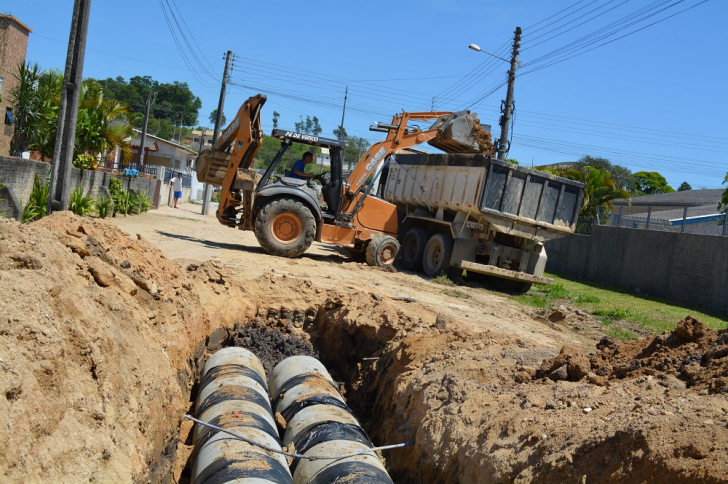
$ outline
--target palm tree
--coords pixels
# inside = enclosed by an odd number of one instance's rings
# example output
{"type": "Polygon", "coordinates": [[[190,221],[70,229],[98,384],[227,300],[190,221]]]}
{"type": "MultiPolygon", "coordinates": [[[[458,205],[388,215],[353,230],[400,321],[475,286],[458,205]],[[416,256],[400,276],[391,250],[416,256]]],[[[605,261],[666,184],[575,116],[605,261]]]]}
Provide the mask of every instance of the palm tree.
{"type": "Polygon", "coordinates": [[[624,198],[628,198],[632,195],[625,190],[617,188],[615,183],[610,173],[605,170],[586,165],[576,169],[573,168],[561,170],[558,174],[564,177],[585,183],[585,185],[580,212],[579,216],[586,217],[596,218],[597,222],[600,212],[603,215],[611,210],[613,200],[624,198]]]}
{"type": "Polygon", "coordinates": [[[133,130],[130,121],[129,106],[114,100],[104,100],[103,87],[95,81],[88,80],[84,81],[79,106],[75,148],[75,154],[88,153],[105,156],[109,152],[119,147],[121,151],[124,162],[130,161],[132,156],[130,144],[126,139],[133,135],[133,130]]]}

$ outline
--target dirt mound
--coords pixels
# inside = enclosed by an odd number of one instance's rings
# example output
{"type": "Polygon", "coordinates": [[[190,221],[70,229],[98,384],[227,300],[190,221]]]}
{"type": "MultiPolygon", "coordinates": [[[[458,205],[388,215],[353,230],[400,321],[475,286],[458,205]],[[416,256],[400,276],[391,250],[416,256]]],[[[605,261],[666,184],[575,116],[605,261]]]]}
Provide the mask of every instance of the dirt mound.
{"type": "Polygon", "coordinates": [[[713,392],[728,393],[728,330],[715,331],[689,315],[679,322],[676,329],[654,337],[626,343],[605,336],[597,345],[597,353],[586,356],[568,347],[564,347],[556,358],[545,360],[536,374],[536,378],[546,377],[556,381],[561,380],[578,381],[586,378],[591,383],[603,385],[612,380],[655,375],[664,386],[675,385],[713,392]]]}
{"type": "Polygon", "coordinates": [[[108,482],[157,481],[171,472],[169,460],[177,445],[179,424],[189,397],[184,391],[189,382],[181,381],[178,373],[197,342],[202,341],[213,327],[239,318],[246,305],[239,292],[231,289],[224,266],[210,261],[185,271],[166,258],[163,253],[139,237],[134,239],[108,223],[75,217],[69,212],[60,212],[28,226],[0,219],[0,394],[0,445],[5,450],[0,458],[0,475],[12,482],[76,482],[92,480],[108,482]]]}
{"type": "MultiPolygon", "coordinates": [[[[260,359],[264,366],[266,373],[269,374],[275,366],[284,359],[291,356],[302,355],[312,356],[318,359],[318,354],[313,348],[312,344],[305,339],[301,338],[301,332],[295,329],[292,323],[282,319],[272,327],[269,322],[258,320],[236,324],[231,335],[232,345],[242,347],[250,350],[260,359]]],[[[302,333],[305,337],[309,335],[302,333]]]]}

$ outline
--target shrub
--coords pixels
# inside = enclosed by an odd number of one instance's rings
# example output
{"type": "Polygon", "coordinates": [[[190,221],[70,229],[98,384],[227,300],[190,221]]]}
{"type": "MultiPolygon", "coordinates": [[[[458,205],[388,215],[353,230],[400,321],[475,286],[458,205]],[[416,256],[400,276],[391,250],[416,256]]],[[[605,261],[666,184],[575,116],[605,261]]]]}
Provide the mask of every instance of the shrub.
{"type": "Polygon", "coordinates": [[[111,214],[113,210],[113,203],[112,198],[103,194],[100,194],[98,199],[94,205],[98,215],[101,218],[105,218],[111,214]]]}
{"type": "Polygon", "coordinates": [[[69,199],[69,210],[78,216],[87,216],[92,212],[94,205],[93,197],[83,195],[83,191],[82,186],[78,186],[72,193],[69,199]]]}
{"type": "Polygon", "coordinates": [[[114,209],[114,214],[119,213],[125,214],[129,213],[128,194],[123,188],[123,182],[117,178],[111,178],[109,186],[109,193],[113,201],[114,209]]]}
{"type": "Polygon", "coordinates": [[[152,207],[153,206],[151,198],[145,193],[141,192],[136,193],[138,196],[140,211],[143,212],[149,211],[152,207]]]}
{"type": "Polygon", "coordinates": [[[98,161],[95,156],[87,153],[83,153],[85,154],[80,154],[75,157],[72,163],[74,167],[81,169],[88,170],[95,170],[98,166],[98,161]]]}
{"type": "Polygon", "coordinates": [[[127,195],[128,195],[127,206],[127,213],[137,214],[141,213],[139,195],[135,190],[130,190],[127,195]]]}
{"type": "Polygon", "coordinates": [[[33,188],[28,202],[24,208],[22,218],[22,222],[29,222],[37,220],[45,216],[47,211],[47,207],[49,195],[50,184],[42,181],[40,177],[36,174],[34,180],[33,188]]]}

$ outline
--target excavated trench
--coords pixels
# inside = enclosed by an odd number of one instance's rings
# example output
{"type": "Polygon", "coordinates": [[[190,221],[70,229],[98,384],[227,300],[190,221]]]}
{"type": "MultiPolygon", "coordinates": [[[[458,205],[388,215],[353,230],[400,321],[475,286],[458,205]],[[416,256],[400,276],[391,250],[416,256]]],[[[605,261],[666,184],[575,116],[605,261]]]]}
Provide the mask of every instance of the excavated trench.
{"type": "MultiPolygon", "coordinates": [[[[393,329],[373,332],[355,332],[341,324],[339,318],[344,307],[334,304],[326,306],[297,309],[259,308],[257,318],[239,322],[231,327],[215,329],[204,341],[200,341],[188,360],[187,368],[181,371],[179,377],[180,382],[187,382],[189,405],[187,413],[194,416],[201,372],[208,358],[217,350],[231,346],[241,347],[250,350],[261,360],[267,375],[281,361],[290,356],[303,355],[315,357],[325,365],[365,430],[378,446],[392,442],[378,442],[375,437],[378,433],[376,415],[387,415],[387,409],[377,403],[381,396],[377,386],[379,361],[386,359],[386,344],[397,334],[393,329]]],[[[180,445],[177,450],[166,448],[160,464],[171,461],[171,470],[165,475],[156,474],[161,481],[189,484],[192,464],[192,425],[184,421],[180,433],[180,445]],[[178,478],[173,475],[173,469],[183,468],[178,478]]],[[[382,457],[389,472],[396,483],[411,483],[404,472],[391,463],[396,462],[398,450],[384,451],[382,457]]]]}

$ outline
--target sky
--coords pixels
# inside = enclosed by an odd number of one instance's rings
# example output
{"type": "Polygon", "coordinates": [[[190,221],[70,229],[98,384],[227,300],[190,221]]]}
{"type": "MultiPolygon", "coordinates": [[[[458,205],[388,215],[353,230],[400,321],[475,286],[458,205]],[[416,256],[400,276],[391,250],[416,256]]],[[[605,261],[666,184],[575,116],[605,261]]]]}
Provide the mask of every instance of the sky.
{"type": "MultiPolygon", "coordinates": [[[[236,55],[223,111],[230,121],[246,98],[262,92],[268,96],[262,115],[264,131],[271,132],[274,111],[279,113],[279,128],[292,129],[301,118],[316,116],[328,138],[341,122],[345,91],[348,87],[344,125],[348,134],[377,142],[385,135],[368,130],[373,121],[389,122],[396,112],[471,110],[500,137],[500,106],[504,96],[515,27],[523,29],[514,90],[515,111],[509,156],[527,167],[577,160],[584,155],[602,157],[635,171],[659,171],[674,189],[686,181],[694,188],[720,188],[728,169],[728,13],[727,0],[446,0],[345,2],[341,1],[283,1],[93,0],[83,75],[95,78],[149,76],[160,82],[185,81],[202,102],[198,123],[209,127],[209,113],[218,106],[226,50],[236,55]],[[467,48],[473,42],[496,57],[467,48]]],[[[32,29],[26,59],[45,68],[64,68],[73,7],[73,0],[0,0],[0,12],[14,15],[32,29]]]]}

